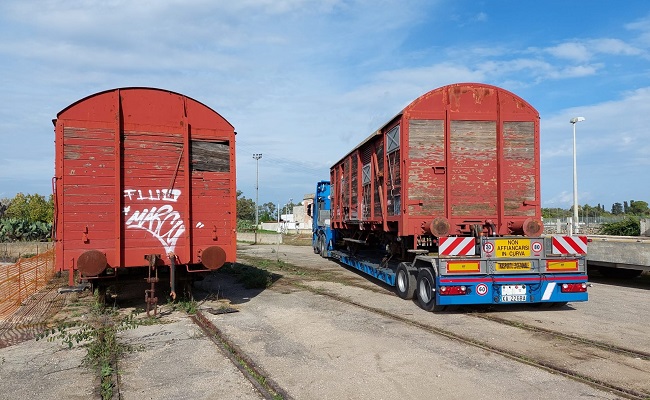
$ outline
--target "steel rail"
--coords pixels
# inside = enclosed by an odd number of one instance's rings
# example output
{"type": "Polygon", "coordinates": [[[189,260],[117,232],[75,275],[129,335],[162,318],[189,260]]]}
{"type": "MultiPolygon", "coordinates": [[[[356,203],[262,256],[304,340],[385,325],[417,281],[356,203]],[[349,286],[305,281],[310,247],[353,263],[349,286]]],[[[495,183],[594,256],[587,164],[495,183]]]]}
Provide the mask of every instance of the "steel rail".
{"type": "Polygon", "coordinates": [[[279,385],[259,366],[235,344],[220,330],[199,310],[195,315],[190,315],[190,318],[203,332],[239,370],[252,384],[263,397],[268,400],[275,400],[279,399],[288,400],[294,399],[279,385]]]}

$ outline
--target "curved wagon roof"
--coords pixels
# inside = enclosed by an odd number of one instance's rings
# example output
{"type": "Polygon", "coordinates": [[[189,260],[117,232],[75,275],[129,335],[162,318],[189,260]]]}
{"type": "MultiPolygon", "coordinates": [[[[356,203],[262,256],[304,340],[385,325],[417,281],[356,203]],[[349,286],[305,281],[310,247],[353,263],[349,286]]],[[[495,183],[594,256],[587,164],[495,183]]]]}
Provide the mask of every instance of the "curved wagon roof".
{"type": "Polygon", "coordinates": [[[447,119],[447,113],[454,119],[463,119],[470,115],[473,120],[482,113],[491,120],[497,115],[507,116],[509,121],[518,120],[524,120],[539,119],[539,112],[529,103],[517,95],[505,89],[492,85],[480,83],[456,83],[437,88],[423,94],[415,99],[358,145],[340,159],[343,159],[361,147],[374,137],[381,134],[397,120],[403,116],[412,117],[416,119],[447,119]]]}
{"type": "MultiPolygon", "coordinates": [[[[127,122],[131,119],[141,123],[156,125],[175,125],[179,123],[179,119],[187,118],[189,123],[197,127],[222,127],[233,131],[234,128],[224,117],[208,106],[188,96],[168,90],[149,87],[123,87],[101,91],[78,100],[66,107],[57,114],[57,119],[73,120],[114,121],[119,107],[121,106],[123,122],[127,122]],[[118,92],[121,98],[118,103],[115,96],[118,92]],[[161,120],[161,116],[165,118],[161,120]]],[[[56,123],[56,119],[52,121],[56,123]]]]}

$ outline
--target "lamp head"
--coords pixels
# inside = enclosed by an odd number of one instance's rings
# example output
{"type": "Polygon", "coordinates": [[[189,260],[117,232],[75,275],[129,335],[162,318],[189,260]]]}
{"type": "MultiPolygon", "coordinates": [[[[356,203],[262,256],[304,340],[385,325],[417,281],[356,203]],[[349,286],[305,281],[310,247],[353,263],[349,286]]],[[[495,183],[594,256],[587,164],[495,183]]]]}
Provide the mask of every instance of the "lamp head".
{"type": "Polygon", "coordinates": [[[570,123],[575,124],[575,123],[584,121],[586,119],[583,117],[575,117],[570,120],[570,123]]]}

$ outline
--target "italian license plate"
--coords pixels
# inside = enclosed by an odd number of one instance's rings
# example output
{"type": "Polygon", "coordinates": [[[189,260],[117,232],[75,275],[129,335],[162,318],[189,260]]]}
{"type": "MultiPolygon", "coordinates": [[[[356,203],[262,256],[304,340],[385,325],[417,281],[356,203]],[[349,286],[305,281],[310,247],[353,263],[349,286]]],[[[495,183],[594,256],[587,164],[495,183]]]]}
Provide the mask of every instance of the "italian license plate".
{"type": "Polygon", "coordinates": [[[501,302],[527,302],[527,287],[524,285],[501,285],[501,302]]]}

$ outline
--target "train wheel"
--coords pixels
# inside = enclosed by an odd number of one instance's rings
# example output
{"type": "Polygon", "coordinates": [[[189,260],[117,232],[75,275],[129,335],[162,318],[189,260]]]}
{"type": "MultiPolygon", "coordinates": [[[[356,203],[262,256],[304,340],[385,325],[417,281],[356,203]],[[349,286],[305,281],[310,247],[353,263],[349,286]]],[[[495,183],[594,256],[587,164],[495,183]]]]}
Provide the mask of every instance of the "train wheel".
{"type": "Polygon", "coordinates": [[[435,294],[435,280],[433,271],[429,268],[421,268],[418,273],[417,278],[417,287],[418,303],[420,307],[426,311],[433,311],[435,312],[444,310],[445,306],[437,305],[435,294]]]}
{"type": "Polygon", "coordinates": [[[400,263],[396,271],[396,286],[395,284],[397,294],[400,298],[410,300],[408,299],[412,299],[416,291],[417,281],[416,277],[413,272],[414,269],[405,263],[400,263]]]}

